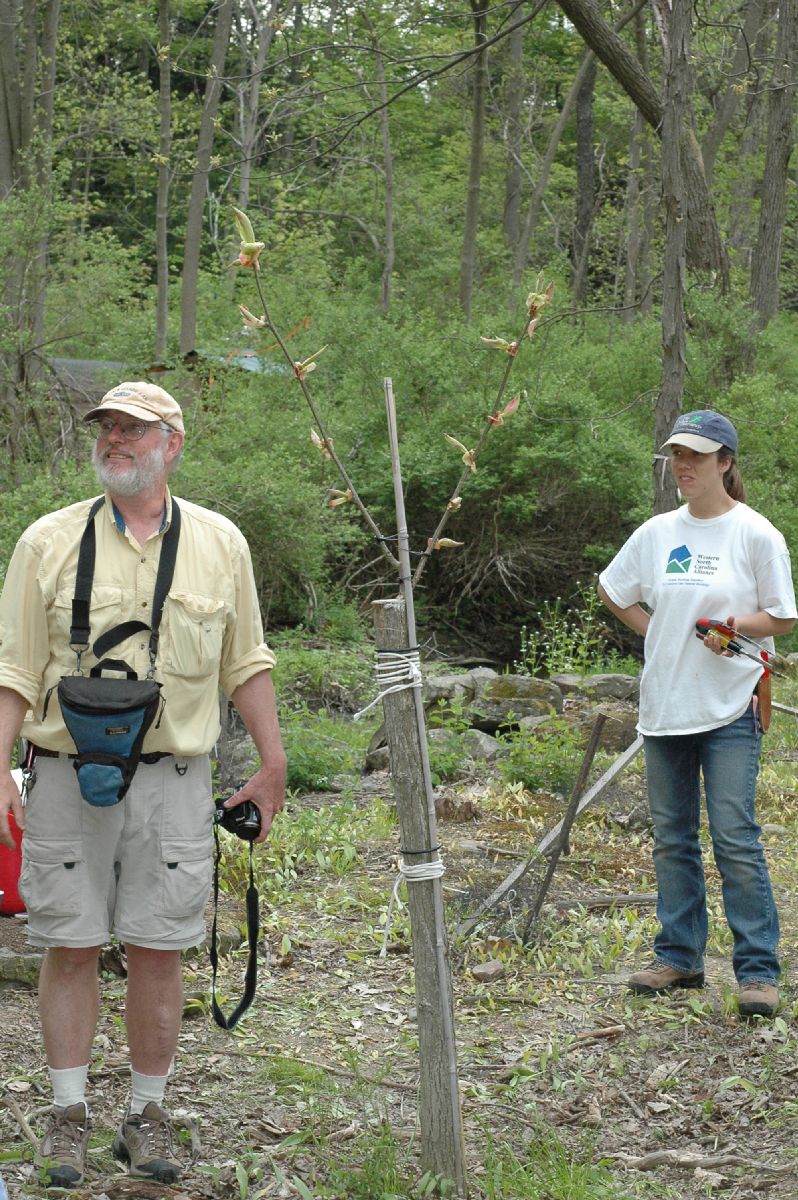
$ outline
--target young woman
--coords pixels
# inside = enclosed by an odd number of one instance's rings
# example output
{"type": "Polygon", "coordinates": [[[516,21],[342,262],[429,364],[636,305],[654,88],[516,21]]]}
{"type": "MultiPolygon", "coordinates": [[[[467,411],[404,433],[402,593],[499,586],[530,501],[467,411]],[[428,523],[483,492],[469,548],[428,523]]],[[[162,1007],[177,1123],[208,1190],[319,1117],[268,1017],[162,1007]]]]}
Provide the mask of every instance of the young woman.
{"type": "Polygon", "coordinates": [[[745,492],[735,460],[738,438],[733,424],[719,413],[705,410],[680,415],[667,442],[672,473],[685,505],[649,520],[636,530],[599,578],[599,597],[619,619],[645,639],[645,660],[640,689],[639,732],[643,734],[649,799],[654,825],[659,928],[654,944],[655,962],[629,979],[631,990],[649,995],[676,987],[703,987],[707,920],[706,895],[699,837],[701,776],[715,861],[721,876],[724,911],[734,939],[733,966],[739,987],[738,1002],[742,1014],[774,1015],[779,1004],[778,917],[754,810],[761,737],[755,690],[763,671],[753,660],[729,654],[718,637],[696,638],[696,622],[703,618],[723,621],[772,650],[772,637],[790,632],[797,616],[786,541],[770,522],[745,504],[745,492]]]}

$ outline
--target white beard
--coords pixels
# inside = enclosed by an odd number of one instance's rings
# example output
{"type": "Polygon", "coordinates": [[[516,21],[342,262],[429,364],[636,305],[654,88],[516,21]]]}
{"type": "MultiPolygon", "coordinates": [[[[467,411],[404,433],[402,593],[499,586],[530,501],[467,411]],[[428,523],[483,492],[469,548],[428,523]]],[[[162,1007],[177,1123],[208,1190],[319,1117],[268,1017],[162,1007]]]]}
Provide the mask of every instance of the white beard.
{"type": "Polygon", "coordinates": [[[130,497],[146,492],[165,474],[166,468],[163,441],[143,455],[137,463],[109,461],[102,458],[95,443],[92,452],[92,463],[99,482],[103,488],[116,495],[130,497]]]}

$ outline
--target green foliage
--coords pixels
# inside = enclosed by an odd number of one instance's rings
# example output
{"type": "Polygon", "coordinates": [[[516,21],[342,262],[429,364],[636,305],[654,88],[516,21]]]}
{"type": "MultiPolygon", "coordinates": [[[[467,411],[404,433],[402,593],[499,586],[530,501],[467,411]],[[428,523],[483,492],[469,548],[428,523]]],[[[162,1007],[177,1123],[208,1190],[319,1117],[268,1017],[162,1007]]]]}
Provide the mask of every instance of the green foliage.
{"type": "Polygon", "coordinates": [[[508,785],[522,784],[525,789],[568,792],[574,783],[583,751],[584,740],[579,731],[553,717],[545,726],[532,730],[510,730],[499,735],[505,749],[497,761],[498,772],[508,785]]]}
{"type": "Polygon", "coordinates": [[[579,674],[625,672],[637,673],[640,665],[633,660],[620,656],[614,648],[607,645],[605,630],[607,613],[597,594],[595,580],[582,584],[577,582],[573,606],[566,609],[560,597],[544,603],[535,630],[522,626],[520,633],[520,656],[513,664],[514,673],[548,677],[558,673],[570,672],[579,674]]]}
{"type": "Polygon", "coordinates": [[[592,1162],[592,1148],[588,1143],[584,1148],[567,1146],[554,1131],[541,1122],[535,1136],[530,1139],[525,1154],[518,1156],[510,1148],[489,1143],[486,1157],[484,1181],[480,1183],[486,1200],[503,1200],[507,1197],[537,1199],[545,1196],[549,1200],[624,1200],[625,1193],[620,1190],[605,1161],[592,1162]]]}
{"type": "MultiPolygon", "coordinates": [[[[342,797],[336,804],[321,809],[296,807],[290,800],[285,812],[278,816],[266,841],[255,859],[256,880],[265,904],[274,908],[274,921],[279,921],[279,906],[299,885],[300,877],[319,872],[337,879],[346,876],[360,860],[359,843],[379,829],[383,837],[392,819],[379,799],[372,802],[368,808],[360,810],[352,800],[342,797]]],[[[248,878],[249,862],[249,847],[222,829],[220,833],[224,846],[220,878],[224,890],[234,895],[243,895],[248,878]]]]}
{"type": "Polygon", "coordinates": [[[38,468],[32,468],[24,472],[25,480],[5,493],[4,502],[0,507],[0,582],[4,579],[7,565],[19,536],[30,523],[53,510],[98,493],[99,489],[92,470],[70,461],[55,475],[38,468]]]}
{"type": "Polygon", "coordinates": [[[438,701],[427,715],[428,729],[438,731],[437,736],[428,738],[428,756],[432,782],[436,786],[443,782],[455,779],[462,775],[464,760],[469,756],[462,736],[470,726],[470,720],[466,713],[464,701],[461,697],[455,697],[451,702],[438,701]]]}

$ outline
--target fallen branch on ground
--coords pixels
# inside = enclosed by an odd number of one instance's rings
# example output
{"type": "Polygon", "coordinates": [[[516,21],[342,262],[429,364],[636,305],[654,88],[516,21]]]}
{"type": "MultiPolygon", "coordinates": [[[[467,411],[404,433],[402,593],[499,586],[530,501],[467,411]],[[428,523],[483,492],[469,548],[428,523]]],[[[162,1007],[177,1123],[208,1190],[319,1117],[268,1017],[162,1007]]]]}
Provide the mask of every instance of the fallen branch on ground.
{"type": "Polygon", "coordinates": [[[793,1164],[779,1166],[749,1159],[737,1154],[728,1154],[704,1156],[696,1152],[675,1150],[660,1150],[639,1157],[622,1153],[611,1154],[607,1156],[629,1167],[640,1170],[652,1170],[662,1166],[669,1167],[679,1167],[693,1170],[697,1169],[710,1170],[728,1167],[742,1167],[747,1169],[781,1175],[792,1173],[796,1169],[793,1164]]]}

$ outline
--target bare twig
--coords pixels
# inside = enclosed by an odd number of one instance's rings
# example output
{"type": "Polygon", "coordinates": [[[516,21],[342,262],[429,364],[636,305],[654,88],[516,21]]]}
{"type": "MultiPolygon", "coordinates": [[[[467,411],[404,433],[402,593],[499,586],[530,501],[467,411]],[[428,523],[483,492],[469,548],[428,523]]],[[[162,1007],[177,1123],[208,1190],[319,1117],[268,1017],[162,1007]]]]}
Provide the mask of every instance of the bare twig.
{"type": "Polygon", "coordinates": [[[508,359],[499,386],[495,402],[495,409],[482,433],[476,446],[469,456],[471,462],[465,465],[456,486],[449,499],[435,530],[422,553],[414,573],[412,582],[414,586],[418,583],[446,525],[452,513],[458,511],[461,492],[475,468],[475,463],[491,432],[500,422],[499,414],[509,378],[520,347],[527,336],[531,336],[537,323],[537,313],[550,298],[553,286],[544,293],[534,294],[528,298],[523,327],[518,336],[509,346],[508,359]]]}
{"type": "Polygon", "coordinates": [[[6,1091],[3,1096],[3,1102],[13,1115],[21,1131],[29,1142],[38,1150],[39,1140],[33,1132],[25,1117],[16,1101],[10,1093],[6,1091]]]}
{"type": "Polygon", "coordinates": [[[307,386],[302,373],[297,370],[297,366],[282,336],[273,321],[265,296],[257,264],[254,273],[258,294],[263,310],[264,327],[268,328],[274,337],[280,350],[289,364],[295,376],[318,429],[321,440],[345,485],[351,500],[363,517],[378,543],[384,557],[398,570],[399,565],[398,560],[389,549],[381,532],[358,493],[344,464],[334,447],[333,441],[328,433],[307,386]]]}
{"type": "Polygon", "coordinates": [[[528,917],[521,940],[525,946],[529,941],[544,901],[561,853],[568,852],[568,839],[596,752],[606,718],[605,713],[599,713],[595,720],[563,822],[560,835],[552,851],[548,868],[528,917]]]}

